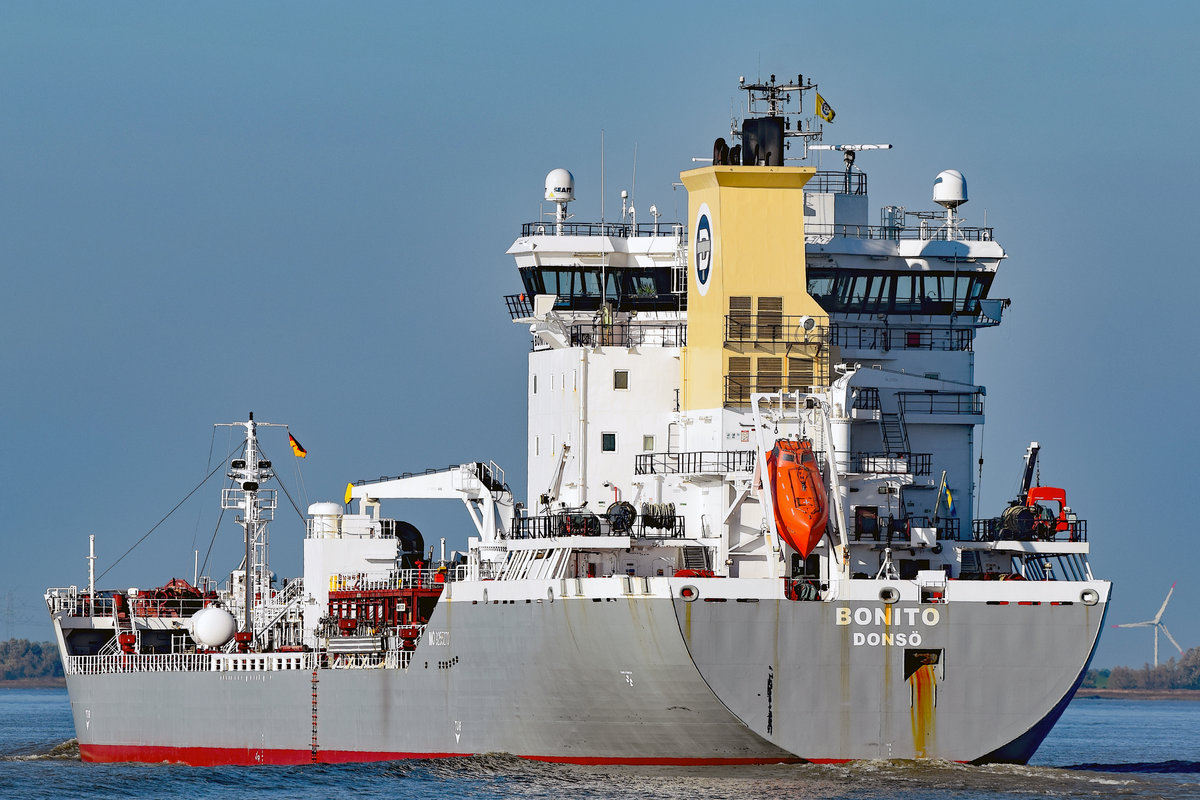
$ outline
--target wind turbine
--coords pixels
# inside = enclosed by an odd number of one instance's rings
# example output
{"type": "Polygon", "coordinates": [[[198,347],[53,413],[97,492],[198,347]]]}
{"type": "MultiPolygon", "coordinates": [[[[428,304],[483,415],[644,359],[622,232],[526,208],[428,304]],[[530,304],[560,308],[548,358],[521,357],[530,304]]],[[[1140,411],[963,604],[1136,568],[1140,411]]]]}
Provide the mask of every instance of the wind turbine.
{"type": "Polygon", "coordinates": [[[1174,582],[1155,617],[1151,620],[1137,623],[1116,624],[1112,627],[1123,628],[1154,626],[1155,631],[1154,646],[1154,666],[1158,667],[1158,634],[1160,629],[1174,646],[1183,654],[1183,650],[1175,640],[1161,621],[1163,614],[1175,587],[1174,582]]]}

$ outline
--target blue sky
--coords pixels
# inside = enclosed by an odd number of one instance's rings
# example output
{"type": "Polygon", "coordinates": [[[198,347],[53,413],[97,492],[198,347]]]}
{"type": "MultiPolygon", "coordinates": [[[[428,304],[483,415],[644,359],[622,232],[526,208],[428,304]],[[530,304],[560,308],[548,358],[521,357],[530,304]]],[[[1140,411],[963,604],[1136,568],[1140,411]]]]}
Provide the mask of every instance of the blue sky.
{"type": "MultiPolygon", "coordinates": [[[[211,425],[245,417],[288,423],[310,452],[298,476],[282,436],[263,442],[300,502],[338,498],[349,480],[491,457],[523,485],[526,334],[508,321],[501,296],[520,289],[505,248],[538,212],[544,174],[561,165],[576,173],[578,220],[600,217],[600,132],[604,130],[607,214],[636,175],[636,205],[681,217],[687,199],[670,184],[727,129],[738,75],[811,75],[839,114],[827,140],[895,144],[858,160],[871,177],[872,204],[928,208],[933,176],[946,167],[964,171],[970,186],[969,223],[991,225],[1009,254],[992,294],[1014,298],[1004,326],[979,337],[976,376],[989,388],[982,502],[995,512],[1012,493],[1029,439],[1043,443],[1042,481],[1066,487],[1072,505],[1088,522],[1096,574],[1118,581],[1110,622],[1149,619],[1172,581],[1181,581],[1165,619],[1184,647],[1200,645],[1193,514],[1197,338],[1191,319],[1200,280],[1184,249],[1195,211],[1196,7],[1187,3],[1109,4],[917,4],[744,3],[721,12],[696,4],[282,4],[37,3],[0,5],[0,298],[1,436],[0,611],[12,594],[14,636],[49,638],[39,596],[46,585],[85,584],[87,534],[97,534],[101,570],[160,519],[229,447],[211,425]]],[[[105,577],[114,585],[156,585],[175,574],[191,578],[194,549],[206,550],[216,521],[217,487],[212,483],[105,577]]],[[[1107,631],[1096,664],[1140,664],[1150,658],[1150,631],[1107,631]]],[[[299,573],[301,523],[286,507],[273,528],[273,562],[282,575],[299,573]]],[[[434,539],[436,526],[453,522],[452,547],[465,539],[466,515],[422,506],[410,515],[434,539]]],[[[226,520],[213,550],[218,577],[237,559],[239,531],[226,520]]]]}

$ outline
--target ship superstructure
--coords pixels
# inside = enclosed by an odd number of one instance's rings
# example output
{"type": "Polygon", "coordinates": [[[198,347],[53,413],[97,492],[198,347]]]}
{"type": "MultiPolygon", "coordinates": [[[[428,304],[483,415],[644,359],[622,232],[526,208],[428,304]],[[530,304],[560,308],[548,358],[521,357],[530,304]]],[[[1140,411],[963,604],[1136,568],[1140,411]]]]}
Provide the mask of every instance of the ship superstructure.
{"type": "Polygon", "coordinates": [[[1000,324],[1006,301],[988,295],[1004,253],[988,229],[965,225],[966,180],[952,169],[936,176],[934,213],[884,207],[877,225],[868,220],[866,175],[854,166],[856,154],[887,145],[836,145],[846,169],[825,173],[805,164],[823,129],[802,116],[807,80],[768,81],[742,85],[750,101],[741,127],[714,142],[712,164],[682,173],[690,207],[684,223],[638,222],[631,207],[616,222],[582,223],[568,216],[575,181],[564,168],[548,173],[545,189],[554,217],[526,224],[510,249],[524,290],[505,299],[512,319],[529,331],[528,497],[515,501],[499,465],[486,461],[349,485],[344,501],[310,506],[303,577],[274,587],[266,560],[267,464],[258,459],[254,418],[246,423],[246,452],[232,461],[223,506],[240,509],[248,555],[220,591],[176,582],[154,594],[74,588],[49,590],[83,758],[224,763],[349,761],[494,752],[577,763],[727,764],[893,757],[1026,762],[1074,694],[1097,642],[1111,586],[1090,574],[1086,525],[1069,509],[1063,490],[1031,486],[1037,446],[1028,452],[1020,496],[994,519],[975,517],[974,436],[984,421],[984,388],[974,383],[973,343],[979,331],[1000,324]],[[427,547],[419,530],[383,513],[384,503],[420,498],[462,501],[475,525],[465,552],[427,547]]]}

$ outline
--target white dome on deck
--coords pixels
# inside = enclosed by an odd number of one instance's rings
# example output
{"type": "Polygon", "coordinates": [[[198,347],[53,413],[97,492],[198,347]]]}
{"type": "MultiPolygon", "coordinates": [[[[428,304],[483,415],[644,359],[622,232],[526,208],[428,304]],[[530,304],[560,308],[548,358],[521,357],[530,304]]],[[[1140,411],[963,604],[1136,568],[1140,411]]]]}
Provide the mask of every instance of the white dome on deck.
{"type": "Polygon", "coordinates": [[[202,609],[191,617],[190,621],[192,637],[199,645],[208,648],[219,648],[228,643],[235,636],[237,625],[234,618],[227,610],[211,606],[202,609]]]}
{"type": "Polygon", "coordinates": [[[567,169],[557,168],[547,174],[545,182],[545,200],[556,202],[569,202],[574,200],[574,177],[567,169]]]}
{"type": "Polygon", "coordinates": [[[933,201],[947,208],[954,208],[968,201],[967,186],[964,176],[958,170],[943,170],[935,179],[933,191],[933,201]]]}

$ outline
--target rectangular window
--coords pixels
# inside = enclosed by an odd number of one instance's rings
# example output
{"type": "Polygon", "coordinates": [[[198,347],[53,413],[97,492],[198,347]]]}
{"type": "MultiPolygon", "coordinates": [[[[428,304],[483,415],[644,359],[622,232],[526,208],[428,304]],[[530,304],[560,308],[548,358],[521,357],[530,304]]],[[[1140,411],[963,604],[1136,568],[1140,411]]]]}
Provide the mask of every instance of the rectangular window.
{"type": "Polygon", "coordinates": [[[815,299],[824,306],[828,307],[833,291],[833,286],[834,280],[832,276],[814,276],[810,273],[808,280],[808,293],[815,299]]]}
{"type": "Polygon", "coordinates": [[[616,445],[617,433],[601,433],[602,443],[602,452],[616,452],[616,445]]]}
{"type": "Polygon", "coordinates": [[[535,373],[532,377],[532,391],[535,395],[537,392],[537,376],[535,373]]]}
{"type": "Polygon", "coordinates": [[[652,452],[654,449],[655,437],[652,435],[643,435],[643,452],[652,452]]]}
{"type": "Polygon", "coordinates": [[[628,370],[614,370],[613,375],[613,386],[614,390],[627,390],[629,387],[629,375],[628,370]]]}
{"type": "Polygon", "coordinates": [[[914,276],[908,275],[901,275],[896,278],[895,299],[895,311],[899,313],[912,313],[919,309],[919,299],[914,297],[914,276]]]}
{"type": "Polygon", "coordinates": [[[600,295],[600,277],[598,271],[585,270],[582,275],[582,290],[578,293],[585,296],[600,295]]]}

